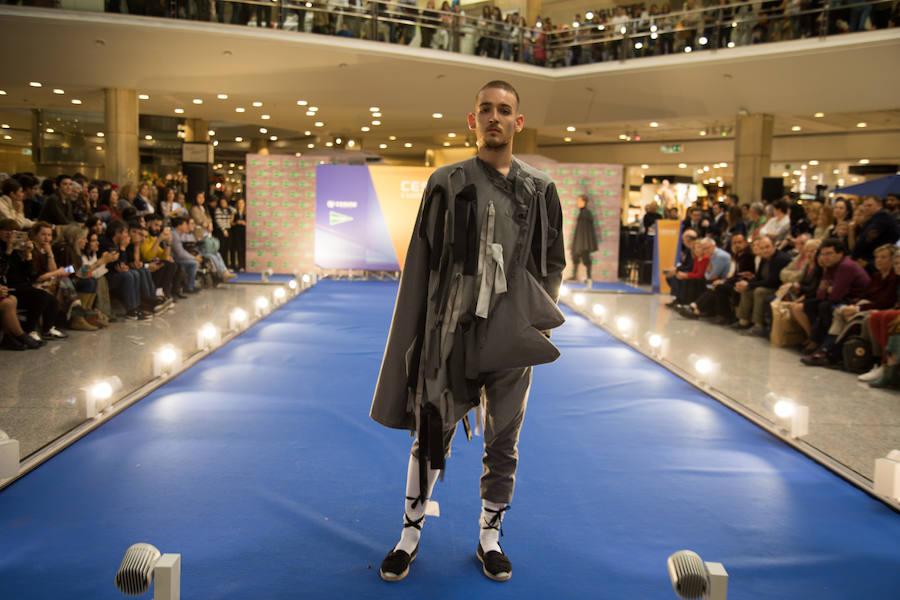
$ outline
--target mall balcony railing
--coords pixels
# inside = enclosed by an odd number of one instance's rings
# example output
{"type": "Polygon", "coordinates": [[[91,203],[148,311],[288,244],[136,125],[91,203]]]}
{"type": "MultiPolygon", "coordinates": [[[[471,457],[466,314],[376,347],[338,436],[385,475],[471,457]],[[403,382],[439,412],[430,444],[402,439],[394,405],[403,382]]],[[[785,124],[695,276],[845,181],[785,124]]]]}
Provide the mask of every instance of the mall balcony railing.
{"type": "MultiPolygon", "coordinates": [[[[656,55],[720,49],[777,41],[826,36],[900,25],[900,4],[890,0],[834,0],[830,1],[812,0],[814,6],[804,10],[800,0],[760,0],[712,5],[702,8],[632,18],[622,15],[554,25],[544,23],[530,28],[520,19],[518,24],[469,15],[460,10],[421,9],[413,2],[346,0],[311,1],[301,0],[95,0],[94,11],[206,21],[335,35],[408,45],[418,40],[418,46],[554,67],[609,61],[621,61],[656,55]]],[[[85,10],[92,0],[20,0],[25,5],[85,10]]]]}

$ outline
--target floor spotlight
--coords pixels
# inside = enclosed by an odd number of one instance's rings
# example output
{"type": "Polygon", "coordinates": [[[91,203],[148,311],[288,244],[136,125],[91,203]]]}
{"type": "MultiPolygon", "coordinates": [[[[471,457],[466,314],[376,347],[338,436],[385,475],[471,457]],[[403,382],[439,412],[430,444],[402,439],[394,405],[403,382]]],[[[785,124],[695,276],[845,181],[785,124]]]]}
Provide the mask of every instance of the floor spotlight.
{"type": "Polygon", "coordinates": [[[122,382],[116,375],[105,379],[98,380],[86,387],[82,388],[82,394],[84,410],[83,418],[88,419],[96,417],[112,404],[113,395],[122,389],[122,382]]]}
{"type": "Polygon", "coordinates": [[[288,286],[293,293],[296,293],[298,286],[296,279],[292,279],[288,282],[288,286]]]}
{"type": "Polygon", "coordinates": [[[569,288],[564,284],[562,284],[559,289],[559,296],[562,297],[566,297],[570,292],[569,288]]]}
{"type": "Polygon", "coordinates": [[[661,357],[666,354],[668,347],[668,339],[657,333],[650,331],[645,335],[645,340],[650,349],[651,356],[661,357]]]}
{"type": "Polygon", "coordinates": [[[302,283],[306,286],[310,285],[313,281],[312,276],[308,273],[304,273],[301,278],[302,283]]]}
{"type": "Polygon", "coordinates": [[[594,304],[592,308],[593,314],[602,322],[604,322],[606,317],[606,309],[603,305],[599,304],[594,304]]]}
{"type": "Polygon", "coordinates": [[[711,358],[697,354],[690,354],[688,358],[688,363],[690,367],[697,375],[699,382],[706,384],[710,383],[718,373],[719,364],[714,361],[711,358]]]}
{"type": "Polygon", "coordinates": [[[573,295],[573,301],[575,305],[581,306],[585,304],[586,300],[584,294],[578,293],[573,295]]]}
{"type": "Polygon", "coordinates": [[[279,286],[273,292],[273,299],[275,304],[279,304],[283,302],[286,296],[286,292],[283,287],[279,286]]]}
{"type": "Polygon", "coordinates": [[[174,370],[176,366],[182,362],[182,354],[180,350],[171,345],[165,345],[153,353],[153,376],[158,377],[164,374],[171,374],[174,370]]]}
{"type": "Polygon", "coordinates": [[[229,315],[229,329],[234,330],[238,330],[248,322],[248,314],[243,308],[234,308],[229,315]]]}
{"type": "Polygon", "coordinates": [[[260,296],[255,301],[255,315],[258,317],[265,315],[268,310],[269,306],[269,302],[267,298],[260,296]]]}
{"type": "Polygon", "coordinates": [[[7,433],[0,429],[0,480],[16,476],[19,472],[20,452],[19,440],[10,439],[7,433]]]}
{"type": "Polygon", "coordinates": [[[780,429],[784,430],[791,438],[798,438],[808,434],[809,418],[809,407],[804,405],[800,405],[788,398],[782,397],[772,393],[766,394],[766,400],[771,406],[776,418],[776,422],[780,429]]]}
{"type": "Polygon", "coordinates": [[[627,317],[621,316],[616,319],[616,326],[619,332],[625,337],[630,336],[633,327],[633,323],[631,319],[627,317]]]}
{"type": "Polygon", "coordinates": [[[704,562],[700,556],[691,550],[681,550],[670,555],[667,560],[667,568],[674,591],[679,598],[686,599],[727,600],[728,576],[723,564],[715,562],[704,562]]]}
{"type": "Polygon", "coordinates": [[[115,586],[122,593],[128,595],[141,595],[147,592],[153,583],[154,589],[154,600],[178,600],[180,596],[181,554],[161,554],[157,548],[147,543],[138,543],[128,547],[115,577],[115,586]]]}
{"type": "Polygon", "coordinates": [[[197,350],[210,350],[221,343],[221,335],[218,329],[211,323],[206,322],[197,332],[197,350]]]}
{"type": "Polygon", "coordinates": [[[876,459],[874,479],[874,490],[877,495],[885,496],[895,501],[900,501],[900,450],[894,449],[884,458],[876,459]]]}

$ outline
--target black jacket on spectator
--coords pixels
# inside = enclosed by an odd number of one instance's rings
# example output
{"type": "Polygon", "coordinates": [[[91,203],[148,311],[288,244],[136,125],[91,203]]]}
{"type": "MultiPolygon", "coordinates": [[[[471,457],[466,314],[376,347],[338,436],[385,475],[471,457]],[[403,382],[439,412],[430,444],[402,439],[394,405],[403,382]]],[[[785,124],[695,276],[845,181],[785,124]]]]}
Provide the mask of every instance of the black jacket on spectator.
{"type": "Polygon", "coordinates": [[[32,287],[32,284],[36,277],[33,262],[25,259],[20,251],[14,251],[8,256],[5,251],[0,251],[0,285],[4,285],[9,288],[11,293],[14,293],[16,289],[32,287]]]}
{"type": "Polygon", "coordinates": [[[852,258],[865,260],[868,264],[874,261],[874,250],[884,244],[894,244],[900,237],[900,231],[896,220],[887,210],[881,209],[874,214],[863,226],[857,237],[857,240],[852,250],[852,258]]]}
{"type": "Polygon", "coordinates": [[[99,239],[99,244],[98,255],[102,256],[104,252],[119,252],[118,260],[107,262],[107,275],[117,272],[116,266],[119,264],[123,264],[127,265],[129,261],[126,253],[121,251],[116,243],[106,235],[102,235],[99,239]]]}
{"type": "Polygon", "coordinates": [[[734,279],[740,279],[739,274],[743,272],[755,272],[755,258],[748,246],[744,252],[735,257],[736,263],[736,269],[734,275],[734,279]]]}
{"type": "Polygon", "coordinates": [[[763,287],[773,289],[777,289],[781,286],[780,275],[781,270],[787,266],[791,261],[791,257],[785,252],[777,249],[770,259],[762,259],[755,273],[755,277],[748,283],[750,289],[754,289],[758,287],[763,287]]]}
{"type": "Polygon", "coordinates": [[[38,219],[56,225],[64,225],[74,222],[74,216],[72,202],[64,203],[58,194],[54,194],[47,198],[41,211],[38,219]]]}

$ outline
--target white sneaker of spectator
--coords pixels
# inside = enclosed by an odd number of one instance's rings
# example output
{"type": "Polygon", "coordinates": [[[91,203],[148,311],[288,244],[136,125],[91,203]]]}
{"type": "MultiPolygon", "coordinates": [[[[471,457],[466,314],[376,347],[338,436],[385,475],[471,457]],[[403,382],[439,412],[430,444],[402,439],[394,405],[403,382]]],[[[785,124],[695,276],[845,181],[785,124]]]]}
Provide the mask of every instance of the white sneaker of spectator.
{"type": "Polygon", "coordinates": [[[68,334],[61,331],[54,326],[49,329],[46,333],[42,334],[42,338],[46,340],[50,340],[65,339],[69,337],[68,334]]]}
{"type": "Polygon", "coordinates": [[[865,373],[858,376],[858,380],[864,382],[868,382],[875,381],[881,378],[883,374],[883,365],[879,364],[870,371],[865,373]]]}

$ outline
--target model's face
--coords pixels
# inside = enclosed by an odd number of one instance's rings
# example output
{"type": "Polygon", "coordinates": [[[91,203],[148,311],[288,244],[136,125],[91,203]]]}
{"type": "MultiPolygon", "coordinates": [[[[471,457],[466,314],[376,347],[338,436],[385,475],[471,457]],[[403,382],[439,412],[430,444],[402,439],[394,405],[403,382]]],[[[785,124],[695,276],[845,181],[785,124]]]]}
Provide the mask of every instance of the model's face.
{"type": "Polygon", "coordinates": [[[487,88],[479,93],[476,104],[476,112],[468,114],[468,125],[470,130],[475,131],[479,148],[501,149],[510,145],[515,133],[522,130],[524,123],[524,116],[519,114],[515,95],[507,90],[499,88],[487,88]]]}

